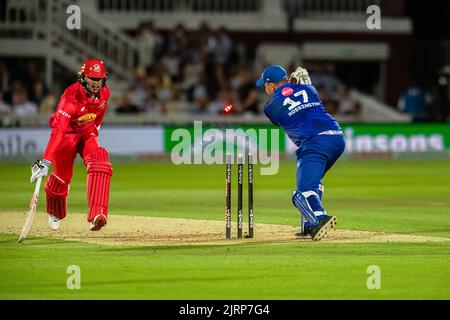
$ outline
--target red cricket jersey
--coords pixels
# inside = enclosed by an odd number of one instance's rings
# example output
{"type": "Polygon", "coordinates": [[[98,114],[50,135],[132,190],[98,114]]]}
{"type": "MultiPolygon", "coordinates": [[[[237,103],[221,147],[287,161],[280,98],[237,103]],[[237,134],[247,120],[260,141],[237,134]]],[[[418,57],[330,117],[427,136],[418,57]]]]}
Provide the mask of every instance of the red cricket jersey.
{"type": "Polygon", "coordinates": [[[97,133],[97,128],[101,125],[107,106],[108,100],[110,96],[109,86],[105,86],[100,89],[99,96],[94,101],[87,97],[85,90],[79,82],[73,84],[66,89],[61,97],[57,108],[54,114],[52,114],[49,120],[49,125],[54,129],[51,136],[43,158],[52,162],[60,141],[64,138],[64,134],[69,133],[83,133],[89,131],[93,131],[97,133]]]}

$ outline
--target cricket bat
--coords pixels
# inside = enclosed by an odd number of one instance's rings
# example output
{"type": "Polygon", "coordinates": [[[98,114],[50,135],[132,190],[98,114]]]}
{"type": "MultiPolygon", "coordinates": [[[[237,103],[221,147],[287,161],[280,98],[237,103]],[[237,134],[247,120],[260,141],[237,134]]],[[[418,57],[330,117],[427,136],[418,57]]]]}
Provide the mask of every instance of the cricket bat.
{"type": "Polygon", "coordinates": [[[33,221],[35,216],[38,203],[38,199],[40,190],[41,180],[42,182],[42,177],[41,177],[37,179],[34,192],[30,201],[29,209],[28,210],[23,228],[22,229],[20,236],[18,240],[18,243],[20,243],[26,238],[30,231],[32,226],[33,221]]]}

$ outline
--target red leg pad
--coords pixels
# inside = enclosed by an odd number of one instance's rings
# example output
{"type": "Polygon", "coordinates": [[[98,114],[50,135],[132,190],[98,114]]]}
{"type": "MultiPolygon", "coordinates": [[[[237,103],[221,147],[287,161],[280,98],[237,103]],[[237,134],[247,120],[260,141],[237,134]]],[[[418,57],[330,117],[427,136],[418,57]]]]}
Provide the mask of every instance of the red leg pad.
{"type": "Polygon", "coordinates": [[[86,160],[87,168],[87,196],[89,205],[88,222],[90,222],[94,219],[96,215],[101,214],[107,216],[108,212],[108,207],[111,177],[113,172],[111,163],[109,161],[109,156],[107,151],[103,148],[98,148],[88,156],[86,160]]]}
{"type": "Polygon", "coordinates": [[[47,210],[48,214],[50,214],[62,219],[66,216],[66,202],[69,188],[67,183],[61,179],[53,173],[51,173],[46,181],[45,187],[46,195],[46,200],[47,210]]]}

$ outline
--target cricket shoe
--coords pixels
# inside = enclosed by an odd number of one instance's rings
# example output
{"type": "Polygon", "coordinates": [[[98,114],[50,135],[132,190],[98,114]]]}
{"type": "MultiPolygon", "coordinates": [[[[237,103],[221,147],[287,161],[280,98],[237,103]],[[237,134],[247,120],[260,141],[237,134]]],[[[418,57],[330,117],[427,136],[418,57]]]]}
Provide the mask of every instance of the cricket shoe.
{"type": "Polygon", "coordinates": [[[107,217],[103,214],[98,214],[90,223],[90,230],[93,231],[97,231],[99,230],[107,224],[107,217]]]}
{"type": "Polygon", "coordinates": [[[318,225],[311,230],[310,234],[313,241],[318,241],[324,238],[327,233],[332,230],[335,230],[336,226],[336,217],[334,216],[328,216],[328,215],[321,219],[318,225]]]}
{"type": "Polygon", "coordinates": [[[303,232],[301,231],[295,234],[296,237],[299,238],[304,238],[308,237],[309,239],[311,232],[312,228],[307,228],[309,227],[305,228],[303,232]]]}
{"type": "MultiPolygon", "coordinates": [[[[311,233],[312,228],[309,222],[305,221],[302,218],[300,223],[302,224],[300,228],[300,232],[299,232],[294,235],[298,238],[309,238],[311,233]]],[[[320,218],[319,219],[320,221],[320,218]]]]}
{"type": "Polygon", "coordinates": [[[48,223],[51,229],[54,230],[58,230],[60,226],[60,221],[62,220],[53,215],[48,215],[48,223]]]}

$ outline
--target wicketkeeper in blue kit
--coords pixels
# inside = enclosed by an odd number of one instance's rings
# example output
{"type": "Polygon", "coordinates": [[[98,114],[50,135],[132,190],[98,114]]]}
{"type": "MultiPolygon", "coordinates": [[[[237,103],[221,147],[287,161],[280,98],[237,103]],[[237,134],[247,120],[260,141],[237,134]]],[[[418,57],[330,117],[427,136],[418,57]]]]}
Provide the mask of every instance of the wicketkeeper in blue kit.
{"type": "Polygon", "coordinates": [[[326,110],[315,88],[311,83],[307,70],[300,67],[288,77],[287,72],[281,66],[273,65],[265,68],[260,79],[255,83],[259,87],[264,86],[266,92],[270,97],[269,101],[265,104],[264,111],[266,115],[274,124],[283,128],[288,136],[298,148],[296,152],[297,162],[297,188],[293,193],[292,200],[294,205],[299,209],[302,216],[301,223],[301,235],[305,236],[310,235],[313,241],[321,240],[328,232],[336,228],[336,217],[327,214],[321,202],[323,190],[322,179],[326,173],[333,165],[343,152],[345,148],[345,143],[342,130],[339,125],[326,110]]]}

